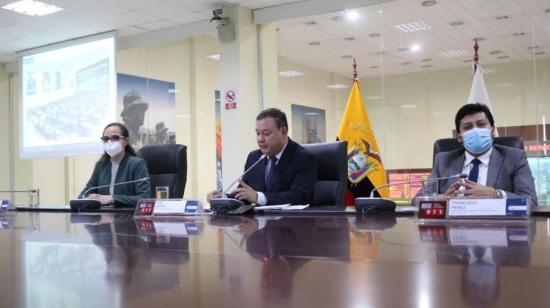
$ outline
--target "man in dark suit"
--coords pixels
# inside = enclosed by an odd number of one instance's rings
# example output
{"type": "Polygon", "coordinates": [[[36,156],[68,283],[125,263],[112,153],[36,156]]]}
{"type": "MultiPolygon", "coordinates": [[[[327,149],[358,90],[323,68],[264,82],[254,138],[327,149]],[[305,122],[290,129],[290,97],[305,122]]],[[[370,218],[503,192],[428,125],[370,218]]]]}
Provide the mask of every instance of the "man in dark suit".
{"type": "MultiPolygon", "coordinates": [[[[261,161],[245,175],[240,182],[240,186],[232,193],[235,198],[260,205],[279,204],[307,204],[311,202],[318,172],[316,158],[301,146],[288,137],[288,125],[285,113],[275,107],[263,111],[256,117],[256,136],[259,149],[251,152],[248,156],[245,166],[245,171],[259,160],[261,161]]],[[[206,199],[221,197],[221,192],[211,192],[206,199]]]]}
{"type": "MultiPolygon", "coordinates": [[[[493,140],[495,133],[494,119],[487,105],[477,104],[467,104],[460,108],[455,117],[455,124],[459,142],[465,147],[453,151],[437,153],[430,178],[448,177],[460,173],[464,173],[469,175],[467,180],[448,179],[438,181],[438,194],[442,193],[448,196],[456,196],[461,195],[479,197],[530,197],[532,205],[537,206],[537,200],[533,178],[524,151],[520,149],[497,145],[493,145],[493,140]]],[[[427,185],[425,193],[435,193],[435,185],[427,185]]],[[[417,196],[422,195],[422,190],[417,196]]]]}

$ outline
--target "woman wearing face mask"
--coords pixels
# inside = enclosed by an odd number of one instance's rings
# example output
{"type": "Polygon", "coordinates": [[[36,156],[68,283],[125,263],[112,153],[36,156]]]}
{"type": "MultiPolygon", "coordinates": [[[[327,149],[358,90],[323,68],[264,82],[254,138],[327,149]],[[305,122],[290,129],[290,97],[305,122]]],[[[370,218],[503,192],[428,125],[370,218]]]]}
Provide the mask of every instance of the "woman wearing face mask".
{"type": "Polygon", "coordinates": [[[94,170],[90,179],[82,191],[81,195],[92,187],[107,185],[111,185],[103,188],[92,189],[87,196],[81,196],[98,201],[103,205],[128,206],[135,207],[139,199],[148,198],[150,193],[150,183],[148,180],[125,184],[117,185],[112,184],[137,180],[145,178],[149,176],[146,164],[143,159],[136,157],[135,151],[129,144],[129,131],[125,126],[119,123],[111,123],[105,127],[101,139],[104,145],[104,153],[96,164],[94,170]]]}

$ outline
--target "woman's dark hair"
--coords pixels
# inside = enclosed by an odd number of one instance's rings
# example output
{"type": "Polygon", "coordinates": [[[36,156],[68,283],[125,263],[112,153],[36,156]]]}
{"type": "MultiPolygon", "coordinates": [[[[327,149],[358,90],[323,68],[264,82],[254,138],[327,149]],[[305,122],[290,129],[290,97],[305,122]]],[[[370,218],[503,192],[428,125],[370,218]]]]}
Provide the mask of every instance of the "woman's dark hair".
{"type": "MultiPolygon", "coordinates": [[[[122,137],[127,137],[125,138],[129,139],[129,132],[127,128],[122,124],[117,122],[114,122],[109,124],[104,128],[103,133],[108,128],[114,126],[118,127],[120,131],[122,137]]],[[[136,156],[136,153],[132,146],[131,146],[129,142],[125,147],[125,153],[132,156],[136,156]]],[[[110,159],[110,156],[105,153],[104,152],[100,159],[100,161],[104,161],[110,159]]]]}

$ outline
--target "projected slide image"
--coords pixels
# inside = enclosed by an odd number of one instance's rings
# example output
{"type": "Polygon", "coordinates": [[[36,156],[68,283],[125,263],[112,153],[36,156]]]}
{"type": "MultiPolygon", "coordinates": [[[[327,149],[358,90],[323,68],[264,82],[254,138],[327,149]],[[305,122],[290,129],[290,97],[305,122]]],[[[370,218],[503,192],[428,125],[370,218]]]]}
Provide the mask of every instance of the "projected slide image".
{"type": "Polygon", "coordinates": [[[103,152],[99,138],[105,125],[115,120],[115,105],[114,38],[110,37],[24,56],[22,60],[22,102],[21,113],[22,145],[21,154],[23,158],[46,156],[64,156],[84,154],[97,154],[103,152]]]}
{"type": "MultiPolygon", "coordinates": [[[[105,72],[108,68],[108,62],[106,59],[88,68],[78,71],[76,75],[77,79],[76,85],[78,89],[74,95],[68,96],[53,100],[51,102],[30,108],[27,114],[28,120],[31,125],[28,132],[30,141],[36,144],[48,144],[48,142],[78,140],[83,137],[98,139],[98,132],[103,128],[96,125],[102,121],[104,111],[108,109],[109,102],[103,98],[108,97],[108,81],[105,72]],[[101,74],[105,75],[100,78],[93,78],[93,76],[101,76],[101,74]]],[[[44,92],[50,91],[50,82],[48,77],[48,82],[43,81],[43,85],[48,85],[48,88],[43,87],[44,92]]],[[[43,76],[51,76],[49,73],[44,73],[43,76]]]]}
{"type": "Polygon", "coordinates": [[[130,142],[132,146],[138,148],[144,145],[159,144],[175,144],[176,137],[175,132],[175,83],[166,81],[119,73],[117,74],[118,94],[117,114],[120,115],[119,121],[123,123],[128,129],[130,133],[130,142]]]}

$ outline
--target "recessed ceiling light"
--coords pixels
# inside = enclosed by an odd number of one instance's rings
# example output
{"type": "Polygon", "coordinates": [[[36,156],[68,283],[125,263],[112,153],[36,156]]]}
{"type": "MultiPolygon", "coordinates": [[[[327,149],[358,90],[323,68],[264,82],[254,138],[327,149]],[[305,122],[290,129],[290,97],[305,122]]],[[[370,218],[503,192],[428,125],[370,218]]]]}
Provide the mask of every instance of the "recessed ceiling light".
{"type": "Polygon", "coordinates": [[[400,108],[407,109],[412,109],[418,107],[414,104],[403,104],[399,106],[400,108]]]}
{"type": "Polygon", "coordinates": [[[377,69],[381,67],[379,66],[373,65],[375,66],[370,66],[371,69],[377,69]]]}
{"type": "Polygon", "coordinates": [[[430,58],[424,58],[426,59],[422,59],[421,62],[430,62],[433,60],[430,58]]]}
{"type": "Polygon", "coordinates": [[[515,36],[524,36],[525,34],[525,32],[518,32],[513,34],[515,36]]]}
{"type": "Polygon", "coordinates": [[[305,112],[302,114],[310,116],[315,116],[320,114],[317,112],[305,112]]]}
{"type": "Polygon", "coordinates": [[[368,36],[372,38],[379,37],[382,35],[379,33],[370,33],[368,36]]]}
{"type": "Polygon", "coordinates": [[[490,54],[493,55],[499,54],[503,51],[499,50],[493,50],[495,51],[491,51],[490,54]]]}
{"type": "Polygon", "coordinates": [[[313,42],[309,42],[308,45],[312,46],[316,46],[320,45],[320,42],[316,41],[311,41],[313,42]]]}
{"type": "Polygon", "coordinates": [[[346,41],[351,41],[355,40],[355,37],[348,37],[344,38],[346,41]]]}
{"type": "Polygon", "coordinates": [[[436,5],[437,2],[433,0],[425,0],[427,1],[423,1],[422,4],[423,7],[428,7],[436,5]]]}
{"type": "Polygon", "coordinates": [[[215,54],[207,56],[209,58],[213,60],[219,61],[220,59],[220,54],[215,54]]]}
{"type": "Polygon", "coordinates": [[[354,10],[346,10],[344,13],[345,18],[350,21],[354,21],[358,20],[360,16],[358,12],[354,10]]]}
{"type": "Polygon", "coordinates": [[[444,56],[448,58],[455,58],[469,55],[469,53],[467,51],[463,50],[450,50],[440,53],[444,56]]]}
{"type": "Polygon", "coordinates": [[[280,71],[279,74],[280,76],[285,77],[294,77],[303,76],[304,74],[304,73],[299,71],[293,70],[288,70],[286,71],[280,71]]]}
{"type": "Polygon", "coordinates": [[[430,68],[433,66],[431,64],[427,64],[425,65],[421,65],[421,68],[430,68]]]}
{"type": "Polygon", "coordinates": [[[42,16],[54,13],[63,10],[63,8],[58,7],[54,5],[47,4],[39,1],[29,0],[21,0],[23,1],[14,2],[6,5],[1,8],[23,14],[31,16],[42,16]]]}
{"type": "Polygon", "coordinates": [[[315,21],[309,21],[305,23],[305,25],[312,26],[312,25],[316,25],[319,24],[315,21]]]}
{"type": "Polygon", "coordinates": [[[400,52],[404,52],[409,50],[409,48],[407,47],[403,47],[405,48],[398,48],[398,50],[396,51],[400,52]]]}
{"type": "Polygon", "coordinates": [[[477,41],[475,40],[479,41],[483,41],[486,39],[483,37],[476,37],[472,39],[474,40],[472,41],[477,41]]]}
{"type": "Polygon", "coordinates": [[[412,46],[411,44],[410,50],[415,52],[420,50],[421,48],[422,47],[418,44],[413,44],[412,46]]]}
{"type": "Polygon", "coordinates": [[[507,55],[502,55],[504,56],[498,56],[497,59],[506,59],[511,58],[507,55]]]}
{"type": "Polygon", "coordinates": [[[496,19],[499,20],[507,19],[510,17],[507,15],[503,15],[501,16],[497,16],[496,19]]]}
{"type": "Polygon", "coordinates": [[[379,100],[383,99],[383,96],[366,96],[366,99],[373,100],[379,100]]]}
{"type": "Polygon", "coordinates": [[[452,21],[454,22],[450,22],[449,25],[452,26],[459,26],[464,24],[464,22],[462,21],[452,21]]]}
{"type": "Polygon", "coordinates": [[[343,20],[344,18],[342,16],[338,15],[336,16],[335,16],[331,18],[332,20],[333,21],[338,22],[343,20]]]}
{"type": "Polygon", "coordinates": [[[420,32],[425,31],[431,28],[432,27],[428,24],[422,21],[418,21],[418,22],[405,23],[403,24],[395,25],[395,29],[396,28],[401,31],[407,33],[416,32],[420,32]]]}
{"type": "Polygon", "coordinates": [[[349,86],[345,84],[329,84],[331,85],[327,85],[324,87],[335,90],[338,89],[342,89],[349,88],[349,86]]]}
{"type": "Polygon", "coordinates": [[[343,59],[348,59],[352,58],[352,55],[345,55],[341,56],[343,59]]]}

